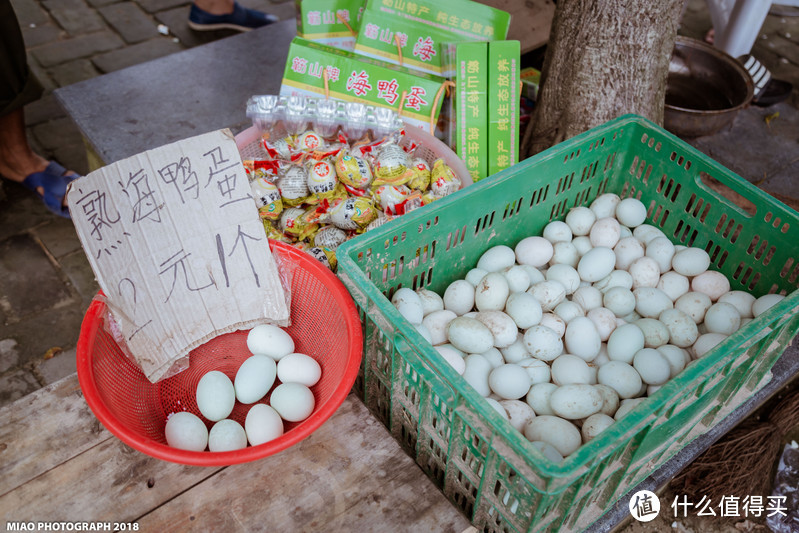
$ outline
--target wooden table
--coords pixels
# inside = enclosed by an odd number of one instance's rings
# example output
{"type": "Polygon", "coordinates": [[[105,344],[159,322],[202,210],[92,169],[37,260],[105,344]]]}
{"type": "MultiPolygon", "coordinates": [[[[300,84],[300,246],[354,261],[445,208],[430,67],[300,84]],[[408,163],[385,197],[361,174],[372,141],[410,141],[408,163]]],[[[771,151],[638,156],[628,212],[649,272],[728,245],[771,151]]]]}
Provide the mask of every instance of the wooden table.
{"type": "Polygon", "coordinates": [[[151,458],[125,445],[101,426],[82,397],[76,373],[72,375],[0,409],[0,513],[5,523],[62,521],[138,523],[140,531],[157,532],[194,529],[204,531],[424,531],[461,532],[469,528],[469,521],[454,508],[356,397],[350,395],[338,411],[309,438],[274,456],[246,464],[215,468],[178,465],[151,458]]]}

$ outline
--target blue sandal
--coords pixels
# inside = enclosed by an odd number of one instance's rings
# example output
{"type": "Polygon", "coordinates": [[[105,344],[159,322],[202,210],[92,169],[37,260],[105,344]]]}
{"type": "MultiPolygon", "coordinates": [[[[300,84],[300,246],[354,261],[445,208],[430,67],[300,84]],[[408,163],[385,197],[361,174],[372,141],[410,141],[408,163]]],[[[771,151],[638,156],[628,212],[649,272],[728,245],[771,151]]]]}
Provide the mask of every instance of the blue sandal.
{"type": "Polygon", "coordinates": [[[40,195],[46,207],[55,214],[67,218],[71,218],[69,212],[68,207],[63,205],[63,200],[69,183],[80,177],[76,174],[66,175],[66,169],[55,161],[51,161],[45,170],[28,175],[22,183],[27,188],[39,194],[37,190],[40,186],[44,191],[44,195],[40,195]]]}
{"type": "Polygon", "coordinates": [[[240,6],[238,2],[234,2],[234,9],[232,13],[223,15],[215,15],[200,9],[193,2],[191,7],[188,24],[190,28],[196,31],[203,31],[227,29],[244,32],[271,24],[279,20],[277,16],[240,6]]]}

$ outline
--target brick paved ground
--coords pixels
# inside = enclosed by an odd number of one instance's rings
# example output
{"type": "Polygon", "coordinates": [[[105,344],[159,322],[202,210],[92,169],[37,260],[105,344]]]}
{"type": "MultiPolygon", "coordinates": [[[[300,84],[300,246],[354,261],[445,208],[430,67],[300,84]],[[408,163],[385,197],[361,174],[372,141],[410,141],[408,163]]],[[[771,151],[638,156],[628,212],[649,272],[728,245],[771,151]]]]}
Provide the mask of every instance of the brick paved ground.
{"type": "MultiPolygon", "coordinates": [[[[3,182],[0,191],[0,406],[23,396],[74,371],[74,354],[82,317],[97,287],[71,223],[49,214],[38,199],[16,184],[3,182]]],[[[199,45],[232,34],[228,32],[194,33],[187,25],[189,0],[12,0],[23,30],[31,66],[47,90],[44,97],[26,108],[26,120],[31,143],[38,152],[81,173],[88,172],[86,157],[80,134],[51,94],[53,89],[199,45]],[[166,36],[159,31],[160,24],[169,29],[166,36]]],[[[788,79],[799,88],[799,18],[769,16],[754,52],[777,76],[788,79]]],[[[690,0],[681,33],[700,38],[709,27],[709,19],[703,0],[690,0]]],[[[294,1],[240,0],[244,5],[270,12],[285,20],[294,16],[294,1]]],[[[799,108],[799,91],[794,90],[792,105],[799,108]]],[[[794,123],[793,140],[798,141],[794,123]]]]}

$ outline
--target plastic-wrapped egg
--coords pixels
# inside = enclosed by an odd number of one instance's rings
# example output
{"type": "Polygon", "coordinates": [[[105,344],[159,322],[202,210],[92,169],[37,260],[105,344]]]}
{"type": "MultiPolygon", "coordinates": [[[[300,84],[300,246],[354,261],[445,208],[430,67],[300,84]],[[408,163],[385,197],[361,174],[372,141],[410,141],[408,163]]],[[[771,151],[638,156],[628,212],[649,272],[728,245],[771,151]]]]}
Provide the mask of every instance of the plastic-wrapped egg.
{"type": "Polygon", "coordinates": [[[412,324],[421,324],[424,316],[424,310],[420,296],[412,289],[403,287],[397,290],[392,296],[391,301],[395,308],[399,311],[402,316],[412,324]]]}
{"type": "Polygon", "coordinates": [[[248,358],[242,363],[237,372],[234,381],[234,386],[236,399],[242,403],[247,404],[255,403],[266,395],[274,383],[277,373],[277,364],[274,359],[268,356],[260,354],[255,354],[248,358]]]}
{"type": "Polygon", "coordinates": [[[191,451],[205,451],[208,440],[208,430],[203,421],[198,417],[192,413],[183,411],[175,413],[169,416],[166,423],[165,431],[165,435],[168,445],[175,448],[191,451]]]}
{"type": "Polygon", "coordinates": [[[247,439],[252,446],[256,446],[275,439],[282,435],[284,431],[283,425],[283,421],[275,409],[268,405],[264,404],[255,404],[250,409],[247,414],[244,427],[247,439]]]}
{"type": "Polygon", "coordinates": [[[299,383],[311,388],[320,380],[322,372],[321,367],[317,361],[308,355],[300,353],[294,353],[286,356],[279,361],[277,365],[277,377],[284,383],[299,383]]]}
{"type": "Polygon", "coordinates": [[[456,280],[449,285],[445,290],[443,297],[443,301],[445,310],[450,310],[460,316],[472,310],[474,306],[475,296],[475,287],[465,280],[456,280]]]}
{"type": "Polygon", "coordinates": [[[219,371],[210,371],[201,378],[197,386],[196,397],[198,408],[203,416],[207,419],[214,422],[224,419],[232,412],[236,398],[234,386],[228,376],[219,371]]]}
{"type": "Polygon", "coordinates": [[[516,261],[516,255],[513,249],[504,245],[499,245],[488,249],[481,256],[478,260],[476,267],[484,270],[488,272],[498,272],[506,268],[513,266],[516,261]]]}
{"type": "Polygon", "coordinates": [[[269,324],[262,324],[252,328],[248,334],[247,341],[247,346],[251,353],[266,355],[276,360],[290,353],[294,352],[295,346],[294,342],[290,335],[280,327],[269,324]]]}
{"type": "Polygon", "coordinates": [[[534,236],[521,239],[515,248],[516,261],[522,265],[529,265],[535,267],[540,267],[546,265],[552,257],[554,251],[552,243],[543,237],[534,236]]]}
{"type": "Polygon", "coordinates": [[[246,448],[247,444],[247,437],[244,428],[236,421],[229,419],[224,419],[215,423],[210,430],[208,437],[208,447],[211,452],[221,452],[237,450],[246,448]]]}
{"type": "Polygon", "coordinates": [[[672,267],[675,271],[688,277],[697,276],[706,271],[710,264],[710,259],[708,253],[702,249],[690,247],[675,253],[672,259],[672,267]]]}
{"type": "Polygon", "coordinates": [[[284,420],[292,422],[298,422],[304,420],[310,416],[315,406],[315,400],[312,392],[307,386],[297,383],[282,383],[273,390],[270,399],[270,404],[284,420]]]}

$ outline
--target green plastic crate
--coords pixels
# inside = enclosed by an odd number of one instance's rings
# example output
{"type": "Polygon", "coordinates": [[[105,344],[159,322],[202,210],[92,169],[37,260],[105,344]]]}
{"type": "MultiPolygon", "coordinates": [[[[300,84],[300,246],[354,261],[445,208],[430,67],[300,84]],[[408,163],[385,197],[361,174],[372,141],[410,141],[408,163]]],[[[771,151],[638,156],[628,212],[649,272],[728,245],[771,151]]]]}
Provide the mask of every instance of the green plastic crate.
{"type": "Polygon", "coordinates": [[[364,329],[364,367],[355,388],[366,404],[441,490],[478,527],[486,531],[575,531],[587,528],[625,494],[694,439],[719,422],[769,380],[771,367],[799,329],[798,248],[799,215],[672,135],[639,116],[627,115],[569,140],[470,187],[346,243],[338,249],[338,273],[359,307],[364,329]],[[604,191],[641,199],[648,208],[647,223],[660,227],[673,242],[703,248],[711,255],[711,268],[725,273],[734,288],[760,295],[777,292],[788,295],[786,299],[750,323],[693,364],[620,421],[559,464],[547,460],[485,402],[391,305],[389,298],[398,287],[427,288],[442,294],[448,283],[464,277],[485,250],[501,243],[512,247],[525,236],[539,235],[550,220],[562,219],[571,207],[588,204],[604,191]],[[743,210],[704,184],[713,178],[750,202],[752,208],[743,210]]]}

